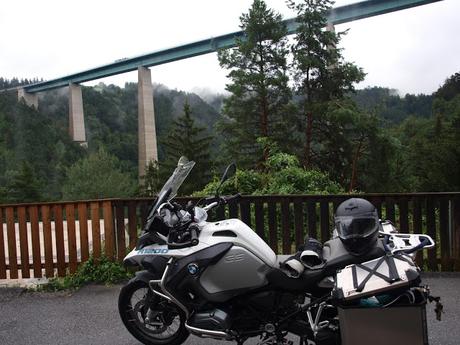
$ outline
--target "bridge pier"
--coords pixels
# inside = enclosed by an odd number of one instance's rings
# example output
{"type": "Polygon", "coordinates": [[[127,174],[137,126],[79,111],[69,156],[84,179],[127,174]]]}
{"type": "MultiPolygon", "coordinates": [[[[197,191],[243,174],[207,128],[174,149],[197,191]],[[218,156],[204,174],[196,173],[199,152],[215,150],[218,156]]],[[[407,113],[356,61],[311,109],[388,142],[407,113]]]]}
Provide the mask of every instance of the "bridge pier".
{"type": "Polygon", "coordinates": [[[18,101],[21,101],[21,99],[24,99],[25,103],[29,106],[31,107],[35,107],[35,109],[38,109],[38,97],[37,93],[30,93],[25,90],[26,89],[20,88],[18,90],[18,101]]]}
{"type": "Polygon", "coordinates": [[[83,146],[87,146],[84,121],[83,103],[81,86],[73,83],[69,83],[69,133],[73,141],[79,142],[83,146]]]}
{"type": "Polygon", "coordinates": [[[139,181],[142,182],[146,171],[146,167],[151,160],[158,161],[158,157],[156,133],[154,108],[153,97],[153,88],[151,80],[151,70],[142,66],[138,68],[138,153],[138,159],[139,181]]]}

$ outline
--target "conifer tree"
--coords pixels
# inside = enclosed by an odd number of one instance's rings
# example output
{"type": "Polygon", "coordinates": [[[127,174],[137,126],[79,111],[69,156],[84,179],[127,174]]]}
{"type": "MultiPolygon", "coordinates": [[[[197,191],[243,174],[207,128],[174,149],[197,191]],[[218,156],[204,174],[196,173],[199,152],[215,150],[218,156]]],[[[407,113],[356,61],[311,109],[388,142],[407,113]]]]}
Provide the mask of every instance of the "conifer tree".
{"type": "Polygon", "coordinates": [[[297,21],[299,25],[295,38],[295,43],[292,48],[293,58],[293,72],[296,92],[300,97],[299,103],[300,125],[305,137],[302,155],[305,167],[315,166],[314,147],[319,145],[317,136],[318,132],[329,137],[335,134],[328,131],[327,108],[329,102],[342,98],[346,94],[354,90],[354,83],[361,81],[365,75],[362,70],[352,63],[344,61],[341,50],[337,46],[345,32],[337,33],[333,30],[324,30],[328,23],[326,15],[334,2],[330,0],[302,0],[298,2],[288,0],[288,6],[297,12],[297,21]]]}
{"type": "Polygon", "coordinates": [[[184,115],[175,120],[168,136],[162,143],[166,154],[166,159],[164,163],[160,163],[160,175],[164,183],[166,179],[172,172],[175,168],[180,157],[185,156],[191,161],[195,161],[196,164],[186,181],[178,192],[183,195],[190,195],[195,191],[203,188],[205,184],[209,182],[212,171],[212,166],[210,158],[210,148],[212,137],[206,135],[206,128],[195,125],[195,122],[191,115],[192,113],[190,106],[186,100],[183,107],[184,115]]]}
{"type": "Polygon", "coordinates": [[[225,100],[223,112],[227,119],[222,123],[220,130],[226,138],[225,145],[228,154],[234,159],[238,161],[239,166],[253,166],[260,159],[265,160],[267,155],[266,149],[263,153],[256,143],[258,137],[266,137],[275,142],[283,149],[287,146],[289,127],[293,125],[289,118],[290,113],[288,109],[291,93],[288,86],[287,65],[286,58],[289,51],[287,45],[286,28],[281,21],[281,15],[268,8],[263,0],[254,0],[249,12],[244,14],[240,18],[240,28],[244,33],[244,37],[236,40],[236,48],[220,51],[218,55],[220,66],[230,70],[228,75],[230,82],[226,88],[232,94],[225,100]]]}

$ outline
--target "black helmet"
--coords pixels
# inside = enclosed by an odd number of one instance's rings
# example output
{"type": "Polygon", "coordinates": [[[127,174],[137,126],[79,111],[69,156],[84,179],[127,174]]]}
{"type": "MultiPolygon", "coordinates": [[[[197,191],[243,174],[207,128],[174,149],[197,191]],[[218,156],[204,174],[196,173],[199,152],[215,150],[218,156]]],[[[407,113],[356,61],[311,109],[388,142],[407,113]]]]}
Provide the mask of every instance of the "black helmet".
{"type": "Polygon", "coordinates": [[[363,255],[372,248],[373,248],[378,237],[379,227],[379,219],[377,210],[369,201],[359,198],[351,198],[341,203],[336,210],[335,219],[335,224],[338,235],[344,245],[349,252],[354,255],[363,255]]]}

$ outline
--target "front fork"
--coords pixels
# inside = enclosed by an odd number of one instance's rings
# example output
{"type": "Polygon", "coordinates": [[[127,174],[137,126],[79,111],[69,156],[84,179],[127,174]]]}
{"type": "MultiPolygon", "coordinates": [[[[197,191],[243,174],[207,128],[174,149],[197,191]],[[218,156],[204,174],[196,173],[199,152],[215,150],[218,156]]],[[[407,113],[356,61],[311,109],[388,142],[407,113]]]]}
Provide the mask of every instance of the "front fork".
{"type": "Polygon", "coordinates": [[[179,301],[166,289],[165,284],[170,268],[174,264],[174,259],[172,256],[168,261],[165,269],[161,278],[162,279],[153,279],[149,281],[149,286],[151,290],[157,295],[178,306],[185,314],[186,320],[189,318],[190,313],[188,309],[179,301]]]}

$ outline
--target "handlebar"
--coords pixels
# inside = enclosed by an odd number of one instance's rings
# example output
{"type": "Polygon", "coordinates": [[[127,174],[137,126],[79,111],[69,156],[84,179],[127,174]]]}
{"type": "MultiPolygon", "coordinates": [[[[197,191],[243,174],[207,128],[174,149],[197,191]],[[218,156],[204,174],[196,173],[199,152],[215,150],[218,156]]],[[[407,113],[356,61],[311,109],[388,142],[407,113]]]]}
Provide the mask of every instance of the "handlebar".
{"type": "MultiPolygon", "coordinates": [[[[189,226],[180,230],[173,235],[169,234],[167,240],[167,244],[169,248],[173,249],[177,249],[195,246],[199,244],[199,234],[200,230],[198,226],[194,223],[188,223],[183,225],[189,226]]],[[[241,195],[239,193],[231,196],[220,196],[208,198],[206,200],[209,204],[203,207],[203,210],[207,212],[217,206],[222,205],[228,204],[237,200],[241,198],[241,195]]],[[[188,212],[193,212],[193,206],[190,206],[188,212]]],[[[175,208],[177,204],[172,206],[175,208]]],[[[192,216],[192,220],[194,219],[192,216]]]]}
{"type": "Polygon", "coordinates": [[[190,237],[190,242],[192,246],[194,246],[198,245],[199,241],[198,239],[199,229],[196,225],[192,225],[189,227],[190,237]]]}

